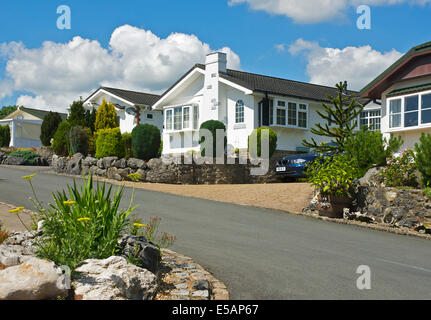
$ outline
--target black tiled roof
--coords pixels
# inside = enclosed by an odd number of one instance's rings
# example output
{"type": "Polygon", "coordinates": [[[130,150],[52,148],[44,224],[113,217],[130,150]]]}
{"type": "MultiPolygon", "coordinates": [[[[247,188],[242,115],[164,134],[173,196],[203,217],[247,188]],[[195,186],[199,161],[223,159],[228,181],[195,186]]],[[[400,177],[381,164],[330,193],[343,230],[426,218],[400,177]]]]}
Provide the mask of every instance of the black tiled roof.
{"type": "Polygon", "coordinates": [[[136,105],[143,105],[150,106],[152,105],[159,100],[160,96],[158,95],[151,94],[140,92],[126,90],[114,88],[106,87],[102,87],[99,89],[102,89],[111,93],[132,103],[136,105]]]}
{"type": "MultiPolygon", "coordinates": [[[[220,77],[242,86],[255,92],[265,93],[317,101],[331,102],[326,95],[336,96],[338,92],[337,88],[296,81],[262,75],[228,69],[226,73],[220,73],[220,77]]],[[[362,104],[368,103],[371,99],[362,99],[358,98],[358,102],[362,104]]],[[[348,94],[352,94],[359,97],[359,92],[348,90],[348,94]]],[[[205,66],[201,64],[197,64],[198,65],[195,66],[205,70],[205,66]]]]}

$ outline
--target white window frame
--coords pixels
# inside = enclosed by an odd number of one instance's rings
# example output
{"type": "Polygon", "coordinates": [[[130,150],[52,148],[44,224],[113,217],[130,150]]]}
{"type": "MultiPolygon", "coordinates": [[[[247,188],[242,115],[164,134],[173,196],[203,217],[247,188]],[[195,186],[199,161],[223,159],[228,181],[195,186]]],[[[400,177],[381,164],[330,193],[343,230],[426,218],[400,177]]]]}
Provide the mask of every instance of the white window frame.
{"type": "Polygon", "coordinates": [[[199,126],[199,106],[193,104],[191,105],[184,105],[178,106],[168,107],[164,109],[165,118],[165,132],[178,132],[192,130],[198,130],[198,128],[194,128],[195,124],[194,118],[195,114],[195,110],[197,110],[198,117],[197,118],[197,126],[199,126]],[[181,129],[175,129],[175,109],[181,109],[180,119],[181,129]],[[185,108],[189,110],[189,115],[188,124],[186,127],[185,124],[184,112],[185,108]],[[171,113],[171,123],[170,130],[167,121],[168,113],[171,113]]]}
{"type": "MultiPolygon", "coordinates": [[[[389,117],[388,122],[389,131],[399,131],[400,129],[405,130],[412,130],[420,128],[431,128],[431,123],[422,123],[422,110],[430,110],[430,108],[422,109],[422,96],[431,94],[431,90],[427,90],[422,92],[418,92],[402,95],[386,98],[386,107],[387,113],[389,117]],[[412,126],[406,127],[404,121],[405,123],[405,98],[418,95],[418,126],[412,126]],[[397,127],[390,127],[390,117],[391,116],[390,109],[390,101],[400,99],[401,99],[401,125],[397,127]]],[[[417,112],[415,111],[409,111],[412,112],[417,112]]]]}
{"type": "Polygon", "coordinates": [[[192,113],[191,110],[191,106],[184,106],[182,109],[182,129],[190,129],[191,127],[191,123],[190,118],[192,113]],[[188,109],[188,116],[187,125],[186,127],[185,110],[188,109]]]}
{"type": "Polygon", "coordinates": [[[420,98],[420,125],[430,125],[431,123],[431,122],[423,123],[423,119],[422,114],[423,111],[431,111],[431,106],[427,107],[428,108],[423,108],[423,103],[422,96],[426,95],[430,95],[431,97],[431,92],[427,93],[421,93],[420,98]]]}
{"type": "Polygon", "coordinates": [[[381,110],[376,108],[377,109],[365,109],[361,112],[359,120],[359,124],[360,128],[362,128],[366,126],[370,131],[381,131],[381,110]],[[379,119],[380,121],[377,129],[371,122],[377,119],[379,119]],[[380,112],[380,115],[378,116],[374,116],[376,115],[371,116],[372,111],[373,112],[380,112]],[[362,124],[361,120],[366,120],[366,124],[362,124]],[[362,117],[363,112],[364,113],[366,113],[366,117],[362,117]]]}
{"type": "Polygon", "coordinates": [[[309,104],[304,102],[297,101],[288,99],[273,99],[274,103],[273,110],[274,124],[270,124],[276,126],[280,126],[288,128],[305,129],[309,129],[309,104]],[[288,118],[289,110],[289,104],[296,104],[295,120],[295,124],[289,124],[289,116],[288,118]],[[285,125],[280,124],[278,123],[277,110],[279,109],[285,110],[285,125]],[[299,126],[299,114],[303,112],[306,116],[306,127],[299,126]],[[300,109],[300,106],[305,106],[305,110],[300,109]],[[279,106],[280,102],[285,104],[283,106],[279,106]]]}
{"type": "Polygon", "coordinates": [[[401,97],[393,97],[395,98],[391,98],[387,99],[387,111],[389,123],[389,129],[392,129],[403,128],[404,118],[404,99],[401,97]],[[401,102],[400,112],[395,113],[391,113],[391,101],[395,101],[393,100],[400,100],[401,102]],[[398,126],[392,126],[391,120],[391,116],[393,115],[397,115],[399,114],[400,116],[400,125],[398,126]]]}
{"type": "Polygon", "coordinates": [[[235,123],[237,124],[241,124],[245,122],[245,105],[243,100],[242,99],[238,99],[235,104],[235,123]],[[243,105],[239,105],[239,102],[243,103],[241,104],[243,105]]]}

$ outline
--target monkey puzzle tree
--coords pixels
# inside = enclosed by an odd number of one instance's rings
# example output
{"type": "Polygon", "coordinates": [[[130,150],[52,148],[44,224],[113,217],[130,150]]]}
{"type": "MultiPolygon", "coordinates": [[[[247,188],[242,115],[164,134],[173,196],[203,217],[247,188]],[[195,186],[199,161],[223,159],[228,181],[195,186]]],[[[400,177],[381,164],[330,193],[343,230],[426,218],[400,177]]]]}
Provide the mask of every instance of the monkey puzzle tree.
{"type": "Polygon", "coordinates": [[[313,137],[310,141],[303,140],[302,144],[306,147],[311,148],[319,152],[333,151],[340,152],[344,151],[344,145],[348,137],[350,137],[354,129],[358,124],[357,117],[363,111],[363,106],[355,100],[355,94],[347,95],[347,81],[336,84],[339,93],[334,97],[328,94],[328,99],[332,102],[332,106],[325,103],[321,103],[324,108],[324,113],[319,110],[316,111],[320,117],[327,121],[324,125],[317,123],[314,128],[310,128],[313,134],[330,138],[331,144],[318,144],[313,137]]]}

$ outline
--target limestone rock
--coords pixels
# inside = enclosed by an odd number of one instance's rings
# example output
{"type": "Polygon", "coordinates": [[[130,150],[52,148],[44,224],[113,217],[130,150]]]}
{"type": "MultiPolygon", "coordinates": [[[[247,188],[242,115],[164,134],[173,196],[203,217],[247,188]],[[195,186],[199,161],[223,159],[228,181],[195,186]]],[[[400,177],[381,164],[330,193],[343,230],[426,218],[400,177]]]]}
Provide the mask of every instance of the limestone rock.
{"type": "Polygon", "coordinates": [[[72,285],[75,295],[75,299],[84,300],[149,300],[153,298],[157,289],[157,278],[154,274],[147,270],[128,263],[124,257],[114,256],[104,260],[91,259],[84,261],[83,265],[76,269],[77,274],[72,281],[72,285]]]}
{"type": "Polygon", "coordinates": [[[112,163],[112,167],[113,166],[119,169],[123,169],[127,167],[127,160],[124,158],[116,160],[112,163]]]}
{"type": "Polygon", "coordinates": [[[159,262],[160,252],[158,247],[154,244],[150,242],[143,236],[139,237],[135,236],[126,236],[119,240],[119,245],[121,249],[122,254],[121,255],[127,259],[133,257],[133,259],[137,265],[150,271],[153,273],[157,273],[159,266],[159,262]]]}
{"type": "Polygon", "coordinates": [[[19,265],[7,268],[0,272],[0,300],[38,300],[55,299],[59,296],[66,297],[68,292],[64,285],[65,281],[61,270],[52,262],[32,257],[25,262],[19,265]]]}
{"type": "Polygon", "coordinates": [[[95,158],[91,157],[86,157],[86,158],[82,160],[82,166],[85,167],[90,167],[95,166],[97,165],[97,161],[99,161],[95,158]]]}
{"type": "Polygon", "coordinates": [[[75,175],[80,175],[82,170],[82,160],[86,157],[80,153],[76,153],[68,162],[66,171],[68,174],[75,175]]]}
{"type": "Polygon", "coordinates": [[[127,166],[131,168],[136,170],[137,169],[146,169],[146,165],[144,160],[133,158],[129,158],[127,162],[127,166]]]}
{"type": "Polygon", "coordinates": [[[21,157],[12,156],[8,156],[4,162],[3,163],[7,165],[23,165],[24,163],[24,159],[21,157]]]}

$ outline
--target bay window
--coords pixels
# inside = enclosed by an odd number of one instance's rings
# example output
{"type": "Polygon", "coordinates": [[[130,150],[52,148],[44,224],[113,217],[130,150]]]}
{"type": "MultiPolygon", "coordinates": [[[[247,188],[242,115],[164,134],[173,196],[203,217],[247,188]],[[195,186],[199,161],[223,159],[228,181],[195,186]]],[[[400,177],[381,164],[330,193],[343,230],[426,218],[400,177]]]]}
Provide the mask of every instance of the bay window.
{"type": "Polygon", "coordinates": [[[183,106],[170,108],[165,110],[165,129],[168,131],[178,131],[190,129],[194,129],[194,130],[198,129],[199,121],[199,106],[188,106],[183,106]]]}

